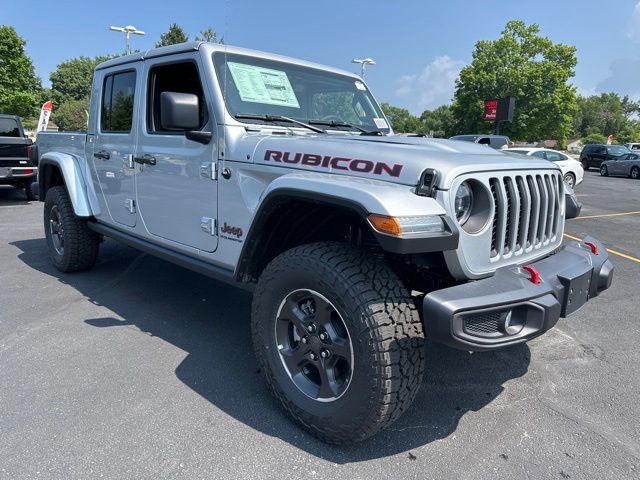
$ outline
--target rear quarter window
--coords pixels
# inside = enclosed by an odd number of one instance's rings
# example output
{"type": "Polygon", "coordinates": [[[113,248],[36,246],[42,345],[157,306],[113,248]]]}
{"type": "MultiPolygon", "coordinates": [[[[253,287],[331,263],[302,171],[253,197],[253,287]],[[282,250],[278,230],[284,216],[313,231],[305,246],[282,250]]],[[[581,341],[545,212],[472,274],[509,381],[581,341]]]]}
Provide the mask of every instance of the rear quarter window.
{"type": "Polygon", "coordinates": [[[0,137],[20,137],[20,131],[16,120],[12,118],[0,118],[0,137]]]}

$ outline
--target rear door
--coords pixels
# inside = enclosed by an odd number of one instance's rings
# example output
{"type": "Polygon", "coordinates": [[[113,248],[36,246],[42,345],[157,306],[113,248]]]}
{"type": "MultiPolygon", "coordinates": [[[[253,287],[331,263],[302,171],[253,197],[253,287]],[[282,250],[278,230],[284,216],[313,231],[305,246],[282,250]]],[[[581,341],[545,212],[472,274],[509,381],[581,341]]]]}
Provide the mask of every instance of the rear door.
{"type": "Polygon", "coordinates": [[[136,142],[136,134],[133,121],[138,115],[137,98],[140,93],[140,79],[142,63],[122,65],[107,70],[103,73],[97,130],[94,140],[93,153],[90,159],[94,167],[96,176],[107,210],[114,223],[132,227],[136,225],[136,217],[134,171],[132,157],[136,142]]]}
{"type": "Polygon", "coordinates": [[[214,251],[217,247],[217,182],[214,175],[218,159],[217,142],[214,137],[207,145],[186,138],[184,132],[172,131],[164,128],[161,121],[160,96],[163,92],[175,92],[196,94],[199,100],[201,125],[198,130],[213,131],[215,123],[210,102],[212,94],[203,72],[200,56],[196,52],[149,59],[145,61],[145,84],[148,89],[143,101],[144,119],[138,123],[139,136],[136,159],[154,158],[154,165],[147,163],[140,165],[136,176],[137,200],[143,222],[150,235],[208,252],[214,251]]]}

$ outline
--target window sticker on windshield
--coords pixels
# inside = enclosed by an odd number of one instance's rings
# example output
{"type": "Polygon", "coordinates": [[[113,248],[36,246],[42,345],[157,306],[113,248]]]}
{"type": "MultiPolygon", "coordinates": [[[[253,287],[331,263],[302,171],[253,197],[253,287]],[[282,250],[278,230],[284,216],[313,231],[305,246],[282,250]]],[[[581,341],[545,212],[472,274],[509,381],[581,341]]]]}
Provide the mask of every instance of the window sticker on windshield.
{"type": "Polygon", "coordinates": [[[300,108],[297,98],[287,76],[286,72],[250,65],[232,62],[229,62],[228,65],[234,81],[243,102],[249,102],[273,105],[277,105],[295,108],[300,108]]]}
{"type": "Polygon", "coordinates": [[[376,126],[377,127],[381,129],[384,129],[389,128],[388,125],[388,124],[384,118],[375,118],[373,119],[376,126]]]}
{"type": "Polygon", "coordinates": [[[355,84],[356,88],[359,90],[365,91],[366,89],[365,85],[361,82],[360,81],[356,81],[355,84]]]}

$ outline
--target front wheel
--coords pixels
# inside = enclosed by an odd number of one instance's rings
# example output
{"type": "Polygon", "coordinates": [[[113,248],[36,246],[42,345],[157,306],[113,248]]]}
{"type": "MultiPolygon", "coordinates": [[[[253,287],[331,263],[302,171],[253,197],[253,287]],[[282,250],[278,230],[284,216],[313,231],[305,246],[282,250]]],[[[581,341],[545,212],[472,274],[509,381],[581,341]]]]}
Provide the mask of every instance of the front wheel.
{"type": "Polygon", "coordinates": [[[633,167],[630,174],[631,178],[636,180],[639,179],[640,179],[640,168],[638,167],[633,167]]]}
{"type": "Polygon", "coordinates": [[[49,189],[46,194],[44,209],[44,223],[45,235],[51,260],[56,268],[63,272],[71,272],[89,269],[94,265],[98,254],[100,239],[99,235],[88,228],[86,220],[76,217],[67,191],[64,186],[56,186],[49,189]]]}
{"type": "Polygon", "coordinates": [[[608,170],[606,165],[601,165],[600,170],[600,175],[603,176],[608,176],[608,170]]]}
{"type": "Polygon", "coordinates": [[[381,261],[365,252],[345,244],[328,242],[300,246],[285,252],[271,262],[260,277],[254,296],[252,308],[252,334],[257,359],[268,386],[285,410],[300,426],[326,442],[337,444],[346,444],[364,440],[396,420],[414,400],[422,380],[425,362],[423,325],[412,298],[397,276],[381,261]]]}

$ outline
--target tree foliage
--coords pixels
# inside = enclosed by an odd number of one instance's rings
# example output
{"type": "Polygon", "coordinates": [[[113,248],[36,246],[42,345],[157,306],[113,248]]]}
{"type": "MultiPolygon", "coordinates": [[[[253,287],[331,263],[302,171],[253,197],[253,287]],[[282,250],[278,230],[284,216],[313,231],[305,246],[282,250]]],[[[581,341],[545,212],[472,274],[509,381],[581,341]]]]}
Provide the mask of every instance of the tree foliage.
{"type": "Polygon", "coordinates": [[[64,103],[70,100],[80,100],[88,98],[91,92],[91,87],[94,69],[100,63],[112,57],[106,56],[100,56],[93,58],[81,57],[69,59],[57,65],[56,70],[50,74],[51,86],[51,94],[55,103],[60,104],[64,103]]]}
{"type": "Polygon", "coordinates": [[[382,103],[380,106],[387,117],[396,133],[418,133],[419,127],[419,120],[406,109],[393,106],[387,103],[382,103]]]}
{"type": "Polygon", "coordinates": [[[51,121],[55,123],[62,131],[86,131],[87,126],[89,102],[88,97],[84,99],[70,99],[61,104],[52,112],[51,121]]]}
{"type": "Polygon", "coordinates": [[[188,42],[189,38],[188,34],[176,23],[172,23],[169,27],[169,30],[165,33],[161,34],[160,39],[155,45],[156,48],[187,42],[188,42]]]}
{"type": "Polygon", "coordinates": [[[540,27],[536,24],[527,25],[522,21],[513,20],[507,23],[501,37],[496,40],[483,40],[476,43],[471,64],[461,70],[456,86],[454,109],[458,130],[470,133],[491,131],[492,125],[482,121],[483,101],[491,99],[512,96],[516,97],[516,109],[513,122],[505,124],[503,131],[515,138],[530,141],[548,138],[555,138],[562,142],[566,140],[572,131],[572,117],[576,110],[575,88],[567,82],[574,74],[574,69],[577,63],[575,47],[554,42],[540,35],[540,27]]]}
{"type": "Polygon", "coordinates": [[[0,113],[13,114],[25,117],[36,114],[41,86],[40,80],[35,74],[34,66],[24,50],[26,43],[17,33],[13,27],[0,25],[0,113]]]}
{"type": "Polygon", "coordinates": [[[605,138],[612,133],[615,141],[620,143],[640,141],[640,122],[636,119],[640,109],[640,103],[632,101],[628,96],[622,97],[615,93],[601,93],[603,94],[586,97],[578,97],[578,110],[574,118],[574,135],[579,138],[592,140],[597,137],[605,138]]]}
{"type": "Polygon", "coordinates": [[[224,44],[224,40],[222,37],[218,40],[217,34],[211,26],[206,29],[201,31],[195,38],[196,41],[201,41],[224,44]]]}
{"type": "Polygon", "coordinates": [[[448,138],[456,134],[456,121],[454,115],[453,107],[450,105],[443,105],[431,111],[426,109],[419,118],[420,125],[418,131],[419,133],[438,138],[448,138]]]}

